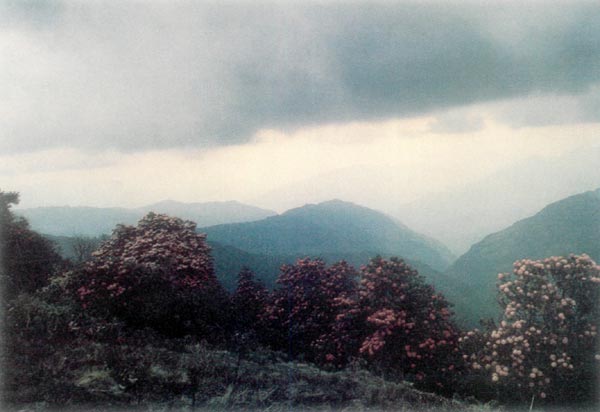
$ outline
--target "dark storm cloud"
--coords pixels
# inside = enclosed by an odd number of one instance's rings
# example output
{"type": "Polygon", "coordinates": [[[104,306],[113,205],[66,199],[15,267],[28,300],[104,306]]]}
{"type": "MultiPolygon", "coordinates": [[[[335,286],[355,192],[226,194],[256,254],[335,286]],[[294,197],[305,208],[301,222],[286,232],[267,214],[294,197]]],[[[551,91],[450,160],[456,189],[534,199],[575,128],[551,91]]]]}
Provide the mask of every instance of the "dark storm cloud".
{"type": "Polygon", "coordinates": [[[585,4],[543,3],[481,7],[457,3],[454,7],[430,3],[369,4],[283,5],[152,3],[67,3],[29,2],[6,5],[0,18],[0,52],[6,64],[0,65],[0,152],[32,151],[50,147],[109,148],[131,151],[177,147],[205,147],[245,142],[260,128],[292,128],[323,123],[408,116],[460,105],[537,94],[585,94],[600,78],[600,7],[585,4]]]}

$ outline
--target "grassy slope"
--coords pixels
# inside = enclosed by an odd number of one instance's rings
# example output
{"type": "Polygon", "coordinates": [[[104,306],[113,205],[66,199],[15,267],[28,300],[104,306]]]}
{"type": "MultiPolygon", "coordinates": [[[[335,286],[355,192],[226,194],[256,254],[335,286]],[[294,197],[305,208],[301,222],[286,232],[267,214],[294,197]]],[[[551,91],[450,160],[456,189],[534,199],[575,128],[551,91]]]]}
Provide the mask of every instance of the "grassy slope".
{"type": "MultiPolygon", "coordinates": [[[[192,410],[192,394],[195,394],[196,410],[249,410],[272,411],[307,410],[383,410],[406,411],[431,410],[458,411],[468,409],[470,405],[414,389],[409,383],[398,383],[387,381],[361,369],[349,369],[338,372],[327,372],[305,363],[286,361],[281,354],[268,351],[251,352],[239,361],[237,354],[221,350],[211,350],[201,345],[190,346],[181,351],[150,346],[120,349],[127,352],[143,351],[152,365],[143,373],[129,373],[126,381],[118,382],[119,372],[115,366],[105,362],[101,353],[108,351],[120,351],[119,347],[107,348],[94,344],[89,348],[87,364],[70,373],[69,382],[65,381],[62,385],[78,392],[78,400],[71,405],[72,410],[102,411],[107,410],[128,410],[133,407],[137,410],[192,410]],[[193,365],[201,370],[196,386],[190,386],[190,369],[193,365]],[[178,388],[179,393],[170,392],[164,388],[178,388]],[[144,381],[144,388],[138,385],[144,381]]],[[[18,403],[19,394],[12,394],[13,403],[5,405],[5,410],[45,410],[50,405],[42,401],[33,405],[18,403]]],[[[18,388],[25,393],[37,388],[18,388]]],[[[56,410],[66,410],[64,405],[56,410]]]]}

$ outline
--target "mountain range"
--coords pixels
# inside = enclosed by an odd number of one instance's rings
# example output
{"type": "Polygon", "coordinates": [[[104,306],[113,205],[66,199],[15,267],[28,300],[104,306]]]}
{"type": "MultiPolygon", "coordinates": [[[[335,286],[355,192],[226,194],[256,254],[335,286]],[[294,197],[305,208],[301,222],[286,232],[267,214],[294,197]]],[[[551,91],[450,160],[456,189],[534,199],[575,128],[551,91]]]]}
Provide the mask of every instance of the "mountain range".
{"type": "Polygon", "coordinates": [[[387,258],[394,256],[402,257],[437,287],[442,291],[456,287],[455,283],[443,274],[443,270],[453,261],[454,257],[448,249],[438,241],[416,233],[393,218],[375,210],[339,200],[334,200],[315,204],[310,204],[290,210],[282,214],[251,222],[211,226],[197,229],[207,235],[214,259],[217,276],[229,291],[235,288],[237,273],[245,266],[253,270],[258,278],[268,287],[274,287],[281,265],[294,263],[296,259],[306,257],[319,258],[330,264],[343,259],[357,268],[367,263],[373,256],[380,255],[387,258]]]}
{"type": "MultiPolygon", "coordinates": [[[[321,258],[329,263],[344,260],[357,267],[367,263],[373,256],[380,255],[385,257],[398,256],[408,261],[433,283],[442,287],[452,287],[453,283],[441,273],[455,258],[449,250],[438,241],[416,233],[395,219],[375,210],[338,200],[334,200],[292,209],[280,215],[268,216],[262,219],[239,223],[234,220],[251,219],[272,213],[232,202],[205,204],[186,204],[168,201],[138,209],[66,208],[44,208],[20,210],[34,229],[49,236],[60,248],[65,257],[76,258],[73,246],[77,240],[71,236],[97,236],[109,233],[117,223],[134,224],[144,212],[152,210],[194,220],[194,216],[202,216],[201,222],[220,219],[230,219],[232,223],[206,226],[197,230],[206,233],[211,248],[217,275],[227,289],[235,288],[237,275],[243,266],[250,267],[267,286],[273,287],[282,264],[289,264],[302,257],[321,258]]],[[[99,243],[99,238],[87,240],[99,243]]]]}
{"type": "Polygon", "coordinates": [[[299,257],[321,258],[330,264],[343,259],[358,268],[377,254],[386,257],[397,256],[405,259],[454,304],[459,322],[473,327],[482,318],[497,317],[499,310],[496,300],[496,281],[498,273],[511,271],[513,262],[521,258],[541,259],[549,256],[588,253],[595,261],[600,261],[600,189],[568,197],[550,204],[532,215],[485,237],[457,259],[442,243],[414,231],[388,215],[353,203],[336,200],[302,206],[280,214],[233,202],[187,205],[170,201],[138,209],[65,208],[42,208],[17,211],[29,219],[34,229],[48,235],[62,247],[64,256],[73,255],[73,238],[63,234],[94,236],[110,232],[116,223],[134,223],[147,211],[163,212],[194,220],[194,212],[206,222],[233,221],[229,223],[200,226],[198,231],[206,233],[215,263],[216,274],[229,291],[235,288],[237,274],[246,265],[269,287],[274,286],[281,265],[292,263],[299,257]]]}

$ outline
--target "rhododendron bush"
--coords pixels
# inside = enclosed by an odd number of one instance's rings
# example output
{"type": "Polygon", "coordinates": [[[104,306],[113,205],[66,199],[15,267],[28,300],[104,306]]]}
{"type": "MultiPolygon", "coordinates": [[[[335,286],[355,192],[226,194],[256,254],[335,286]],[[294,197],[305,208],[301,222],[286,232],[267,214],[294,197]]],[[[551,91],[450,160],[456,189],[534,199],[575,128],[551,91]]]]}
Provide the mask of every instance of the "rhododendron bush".
{"type": "Polygon", "coordinates": [[[529,401],[533,397],[546,402],[588,400],[597,393],[595,373],[600,365],[598,351],[598,331],[600,319],[600,267],[586,255],[552,258],[537,261],[525,259],[515,262],[513,274],[499,274],[499,301],[504,311],[499,325],[482,335],[471,332],[462,338],[463,344],[468,345],[470,340],[483,339],[482,347],[465,356],[473,370],[485,374],[489,380],[497,386],[501,399],[529,401]]]}
{"type": "Polygon", "coordinates": [[[214,274],[212,258],[203,234],[195,233],[195,223],[159,214],[149,213],[135,226],[118,225],[111,238],[100,246],[93,254],[93,258],[83,266],[78,274],[75,293],[83,308],[116,316],[122,318],[134,326],[150,326],[168,334],[207,333],[219,325],[225,295],[214,274]]]}
{"type": "Polygon", "coordinates": [[[451,313],[446,300],[429,285],[425,284],[423,278],[403,261],[395,258],[387,261],[378,256],[362,269],[360,285],[355,292],[336,299],[338,315],[330,333],[322,338],[323,346],[330,349],[329,359],[342,365],[352,357],[360,356],[375,368],[396,377],[410,379],[422,386],[438,390],[449,390],[448,383],[456,372],[456,360],[459,356],[457,345],[458,332],[450,319],[451,313]]]}
{"type": "Polygon", "coordinates": [[[337,314],[334,302],[341,295],[354,289],[356,273],[352,267],[343,261],[328,267],[321,259],[312,260],[307,258],[298,260],[295,265],[284,265],[280,276],[277,281],[279,288],[274,291],[271,302],[264,315],[265,323],[270,326],[271,332],[268,339],[271,346],[289,352],[293,357],[301,354],[312,360],[318,360],[323,354],[318,343],[320,337],[331,328],[337,314]]]}

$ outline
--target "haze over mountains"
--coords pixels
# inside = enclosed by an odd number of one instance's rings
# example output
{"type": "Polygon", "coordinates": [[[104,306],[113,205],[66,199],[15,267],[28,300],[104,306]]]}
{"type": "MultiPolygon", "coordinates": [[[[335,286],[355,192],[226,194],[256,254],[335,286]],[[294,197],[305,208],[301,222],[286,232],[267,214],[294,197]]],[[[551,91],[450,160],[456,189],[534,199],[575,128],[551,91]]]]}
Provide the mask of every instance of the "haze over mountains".
{"type": "Polygon", "coordinates": [[[440,240],[458,255],[465,253],[469,247],[489,234],[505,228],[517,221],[531,216],[547,205],[572,195],[597,188],[600,181],[600,147],[592,150],[580,150],[555,158],[538,158],[516,163],[479,181],[469,184],[458,190],[426,196],[416,201],[401,205],[388,212],[395,216],[401,216],[403,222],[415,230],[440,240]]]}
{"type": "MultiPolygon", "coordinates": [[[[298,198],[304,202],[317,203],[334,198],[339,198],[382,211],[398,219],[413,230],[442,241],[456,256],[465,253],[471,245],[481,240],[489,234],[505,228],[517,221],[531,216],[550,203],[572,195],[597,188],[600,182],[600,147],[588,148],[575,148],[571,151],[554,157],[531,157],[515,162],[508,162],[492,174],[480,174],[477,178],[465,179],[455,178],[451,190],[417,185],[415,174],[398,173],[398,168],[382,166],[377,167],[361,166],[340,169],[296,182],[256,197],[251,203],[288,209],[298,205],[298,198]]],[[[422,175],[432,175],[432,181],[441,180],[454,173],[462,166],[458,165],[443,176],[437,176],[435,171],[422,171],[422,175]]]]}
{"type": "Polygon", "coordinates": [[[117,224],[134,224],[148,212],[163,213],[194,221],[200,226],[214,225],[224,223],[241,222],[261,219],[275,214],[275,212],[234,201],[220,202],[184,203],[171,200],[167,200],[138,208],[129,209],[125,208],[66,207],[43,207],[27,209],[16,209],[15,213],[24,217],[29,221],[32,228],[40,233],[61,236],[97,236],[105,234],[110,234],[117,224]]]}

